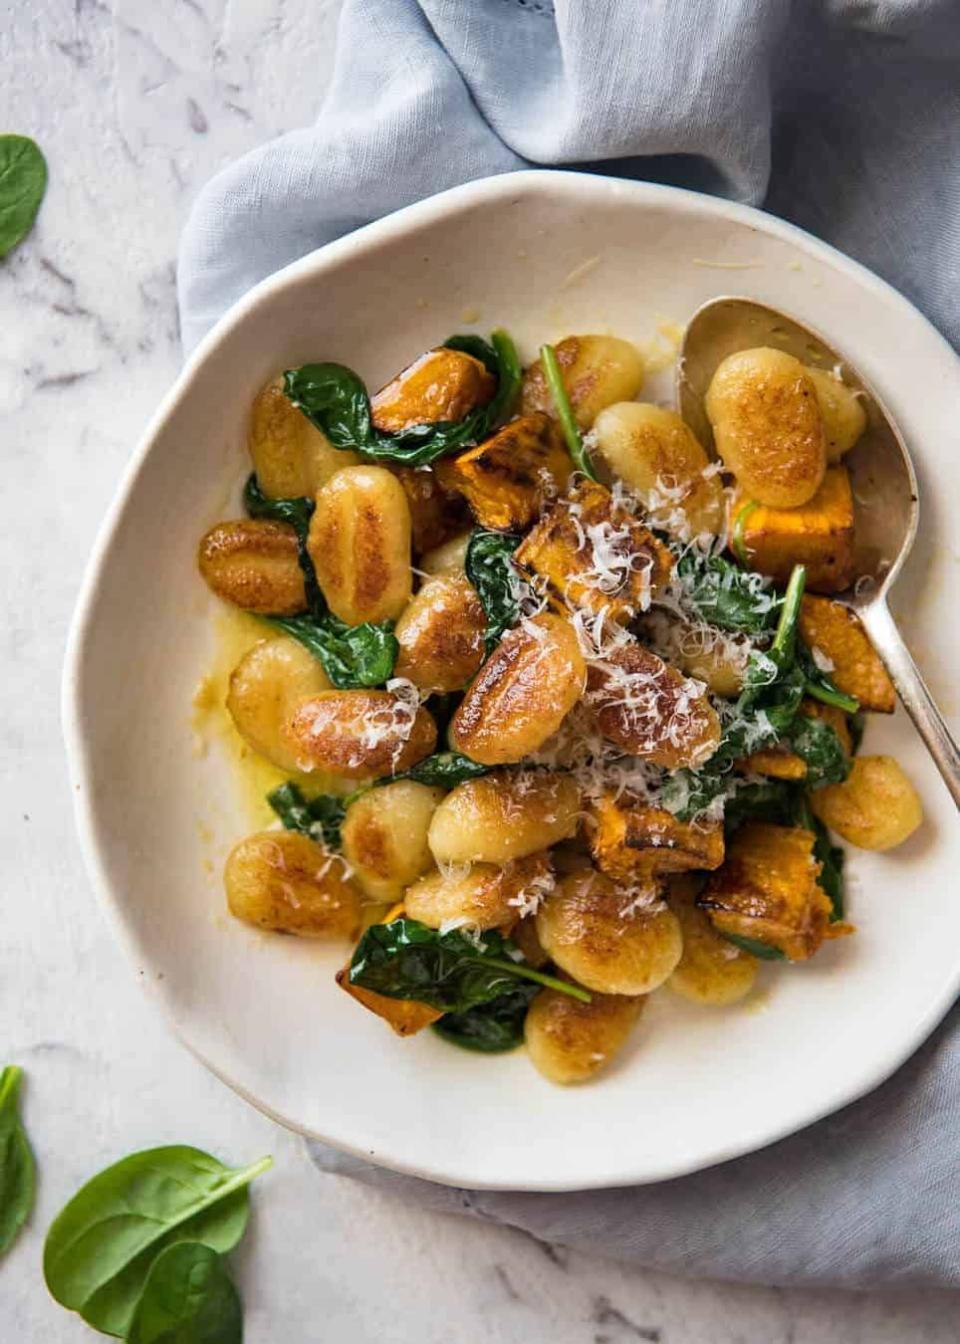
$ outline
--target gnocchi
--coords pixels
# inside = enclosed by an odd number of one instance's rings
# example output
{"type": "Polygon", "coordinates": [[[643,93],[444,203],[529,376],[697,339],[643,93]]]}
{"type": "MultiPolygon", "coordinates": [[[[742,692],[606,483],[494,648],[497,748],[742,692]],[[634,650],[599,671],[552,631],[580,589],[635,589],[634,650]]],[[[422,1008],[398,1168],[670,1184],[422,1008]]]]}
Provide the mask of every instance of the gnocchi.
{"type": "Polygon", "coordinates": [[[365,779],[403,772],[431,753],[436,743],[436,725],[428,711],[420,706],[412,707],[408,699],[387,691],[346,690],[324,692],[301,699],[282,728],[282,737],[303,772],[323,770],[350,778],[365,779]]]}
{"type": "Polygon", "coordinates": [[[546,849],[576,834],[580,811],[579,791],[572,777],[545,771],[495,771],[481,778],[461,782],[441,802],[431,820],[428,845],[438,865],[483,862],[502,865],[546,849]]]}
{"type": "Polygon", "coordinates": [[[277,767],[292,773],[298,770],[296,755],[283,735],[283,728],[297,703],[305,697],[331,690],[330,682],[320,662],[300,644],[286,636],[259,642],[239,661],[230,678],[226,707],[238,732],[247,744],[277,767]]]}
{"type": "Polygon", "coordinates": [[[816,816],[844,839],[861,849],[883,851],[903,843],[921,825],[923,818],[922,804],[915,789],[898,762],[890,755],[856,756],[846,781],[816,790],[811,797],[811,805],[816,816]]]}
{"type": "Polygon", "coordinates": [[[401,899],[404,890],[432,867],[433,859],[428,842],[429,829],[434,813],[444,796],[442,790],[410,780],[398,780],[363,793],[347,807],[341,830],[343,854],[365,896],[374,901],[395,902],[401,899]]]}
{"type": "Polygon", "coordinates": [[[484,656],[485,613],[477,593],[463,574],[443,574],[426,581],[405,609],[396,625],[395,633],[399,648],[394,674],[409,681],[425,692],[453,692],[462,689],[479,670],[484,656]]]}
{"type": "Polygon", "coordinates": [[[553,990],[545,989],[533,1001],[525,1021],[525,1041],[532,1063],[549,1081],[563,1085],[585,1082],[609,1065],[625,1044],[647,1000],[642,996],[594,994],[588,1005],[553,990]]]}
{"type": "Polygon", "coordinates": [[[213,592],[225,601],[253,613],[275,615],[294,615],[306,607],[305,577],[300,565],[298,540],[293,528],[283,523],[266,520],[249,519],[220,523],[207,532],[200,543],[198,565],[202,575],[213,592]]]}
{"type": "Polygon", "coordinates": [[[344,467],[319,490],[306,544],[323,594],[333,613],[349,625],[396,619],[410,600],[412,590],[410,510],[403,487],[392,473],[379,466],[344,467]]]}
{"type": "Polygon", "coordinates": [[[357,935],[360,923],[360,895],[339,857],[331,854],[307,836],[300,833],[265,831],[242,840],[228,855],[224,877],[228,906],[235,917],[260,928],[307,938],[348,938],[357,935]]]}
{"type": "MultiPolygon", "coordinates": [[[[614,337],[598,335],[568,336],[557,344],[555,352],[566,392],[578,423],[582,429],[589,429],[604,408],[616,402],[629,401],[637,395],[643,383],[644,369],[641,353],[630,342],[614,337]]],[[[524,413],[541,412],[554,415],[555,409],[541,362],[538,358],[525,372],[521,392],[521,405],[524,413]]]]}
{"type": "Polygon", "coordinates": [[[318,489],[339,469],[361,462],[358,454],[335,448],[291,402],[284,392],[282,377],[277,377],[267,384],[253,401],[248,432],[248,448],[261,492],[271,498],[314,497],[318,489]]]}

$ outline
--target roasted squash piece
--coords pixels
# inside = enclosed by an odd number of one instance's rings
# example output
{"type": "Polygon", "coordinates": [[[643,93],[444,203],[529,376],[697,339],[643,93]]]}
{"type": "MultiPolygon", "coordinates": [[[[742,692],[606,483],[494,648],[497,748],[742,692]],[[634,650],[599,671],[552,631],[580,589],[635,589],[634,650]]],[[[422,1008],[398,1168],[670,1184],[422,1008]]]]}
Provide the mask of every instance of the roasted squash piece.
{"type": "Polygon", "coordinates": [[[810,648],[818,650],[833,665],[828,674],[840,690],[857,698],[863,709],[890,714],[895,710],[896,696],[894,686],[855,612],[841,603],[822,597],[804,595],[798,624],[801,636],[810,648]]]}
{"type": "Polygon", "coordinates": [[[701,765],[716,752],[721,736],[719,717],[697,683],[691,682],[652,651],[632,640],[592,663],[588,669],[586,703],[602,735],[627,752],[670,770],[701,765]]]}
{"type": "Polygon", "coordinates": [[[650,605],[651,596],[668,581],[674,562],[670,551],[632,514],[615,504],[610,491],[600,483],[584,480],[578,483],[565,499],[557,501],[515,552],[515,561],[520,567],[545,579],[555,594],[574,607],[583,607],[598,615],[604,612],[612,619],[625,622],[650,605]]]}
{"type": "Polygon", "coordinates": [[[408,1036],[416,1033],[439,1019],[444,1014],[426,1004],[417,1001],[392,998],[349,982],[349,964],[335,975],[336,983],[352,997],[369,1010],[385,1020],[398,1036],[408,1036]]]}
{"type": "Polygon", "coordinates": [[[548,415],[538,412],[513,419],[489,439],[455,458],[440,463],[437,470],[441,484],[463,494],[480,526],[496,530],[525,530],[536,520],[546,502],[564,489],[573,467],[558,426],[548,415]]]}
{"type": "MultiPolygon", "coordinates": [[[[770,576],[781,584],[785,584],[795,564],[805,564],[807,571],[807,588],[818,592],[833,593],[846,589],[854,581],[854,507],[849,475],[845,466],[833,466],[827,469],[822,486],[808,503],[797,508],[779,509],[757,505],[744,514],[741,532],[743,550],[750,568],[770,576]]],[[[732,515],[734,520],[753,502],[741,489],[734,500],[732,515]]]]}
{"type": "Polygon", "coordinates": [[[464,501],[460,496],[444,489],[434,470],[405,467],[391,467],[405,493],[410,512],[412,549],[416,556],[432,551],[464,531],[470,524],[464,501]]]}
{"type": "Polygon", "coordinates": [[[443,422],[458,422],[477,407],[487,404],[496,393],[496,380],[479,360],[463,352],[442,347],[425,352],[371,398],[372,420],[375,428],[384,433],[398,433],[414,425],[443,422]]]}
{"type": "Polygon", "coordinates": [[[813,854],[815,835],[808,830],[751,821],[740,828],[731,839],[723,865],[708,880],[697,902],[720,933],[745,938],[778,950],[790,961],[805,960],[814,954],[825,939],[853,931],[847,924],[829,922],[833,905],[817,881],[821,869],[813,854]]]}
{"type": "Polygon", "coordinates": [[[666,810],[645,805],[641,800],[627,796],[618,800],[608,793],[592,806],[591,849],[596,865],[615,881],[630,883],[641,881],[654,875],[697,869],[713,870],[719,867],[724,857],[724,837],[721,823],[695,824],[681,822],[666,810]]]}

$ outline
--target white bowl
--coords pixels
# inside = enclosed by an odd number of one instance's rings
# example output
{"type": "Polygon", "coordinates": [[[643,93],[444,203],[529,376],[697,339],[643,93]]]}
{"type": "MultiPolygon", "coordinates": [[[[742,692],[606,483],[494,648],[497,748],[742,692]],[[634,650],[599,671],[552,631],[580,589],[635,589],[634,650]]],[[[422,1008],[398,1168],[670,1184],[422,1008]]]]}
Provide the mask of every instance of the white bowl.
{"type": "MultiPolygon", "coordinates": [[[[194,755],[189,702],[212,651],[212,601],[195,572],[195,545],[247,472],[243,425],[254,391],[278,369],[317,358],[344,361],[375,386],[420,350],[465,327],[510,329],[528,355],[540,341],[575,331],[609,330],[643,343],[718,293],[738,293],[779,306],[824,332],[881,391],[912,445],[922,482],[921,540],[900,587],[911,642],[948,713],[957,709],[953,670],[960,660],[956,612],[958,529],[948,504],[960,497],[960,462],[954,450],[960,361],[910,303],[864,269],[800,231],[748,208],[678,190],[575,174],[530,172],[475,182],[400,212],[288,267],[247,294],[202,344],[152,421],[103,529],[80,601],[65,673],[65,723],[80,828],[93,881],[143,981],[184,1042],[222,1079],[282,1124],[392,1168],[467,1187],[557,1190],[653,1181],[705,1167],[786,1135],[865,1093],[892,1072],[932,1030],[960,989],[960,903],[953,897],[960,855],[955,809],[904,715],[869,720],[866,749],[896,753],[917,783],[928,815],[924,829],[893,855],[850,854],[850,911],[859,933],[827,947],[808,965],[764,971],[764,990],[740,1007],[698,1010],[664,991],[655,995],[625,1057],[609,1074],[582,1088],[561,1090],[542,1080],[522,1053],[488,1058],[458,1051],[428,1032],[404,1042],[335,988],[332,977],[345,951],[256,932],[225,915],[218,869],[227,850],[249,828],[224,758],[194,755]]],[[[671,373],[665,369],[647,390],[668,397],[671,373]]]]}

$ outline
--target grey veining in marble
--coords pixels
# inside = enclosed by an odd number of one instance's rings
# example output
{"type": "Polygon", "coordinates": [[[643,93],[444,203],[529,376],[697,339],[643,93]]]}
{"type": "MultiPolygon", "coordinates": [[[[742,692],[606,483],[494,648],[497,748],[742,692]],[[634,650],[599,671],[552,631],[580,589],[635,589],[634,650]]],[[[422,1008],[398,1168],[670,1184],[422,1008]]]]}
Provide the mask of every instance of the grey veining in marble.
{"type": "Polygon", "coordinates": [[[297,1140],[243,1105],[176,1044],[143,996],[92,898],[76,845],[60,746],[59,679],[65,633],[86,556],[121,469],[179,364],[173,267],[178,231],[194,192],[219,165],[246,149],[315,115],[331,68],[337,5],[326,0],[33,0],[7,7],[1,33],[3,127],[35,135],[50,159],[50,188],[34,235],[0,267],[0,349],[4,522],[0,532],[4,709],[0,726],[2,936],[0,940],[0,1054],[28,1070],[25,1110],[40,1164],[39,1203],[26,1234],[0,1266],[0,1339],[6,1344],[57,1344],[94,1338],[84,1325],[48,1300],[39,1270],[43,1230],[64,1199],[94,1170],[135,1147],[183,1139],[242,1162],[270,1150],[277,1166],[259,1185],[251,1231],[236,1258],[251,1344],[514,1344],[518,1339],[566,1344],[943,1344],[960,1338],[954,1298],[930,1293],[877,1297],[738,1288],[639,1274],[494,1228],[437,1216],[314,1172],[297,1140]]]}

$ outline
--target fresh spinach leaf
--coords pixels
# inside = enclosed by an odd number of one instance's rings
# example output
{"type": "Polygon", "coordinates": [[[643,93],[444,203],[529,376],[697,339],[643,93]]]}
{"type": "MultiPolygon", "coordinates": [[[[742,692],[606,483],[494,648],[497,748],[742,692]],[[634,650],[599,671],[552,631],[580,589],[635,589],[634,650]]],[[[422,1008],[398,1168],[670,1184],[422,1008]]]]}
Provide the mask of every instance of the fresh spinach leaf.
{"type": "Polygon", "coordinates": [[[447,1041],[462,1048],[481,1053],[502,1053],[516,1048],[523,1042],[525,1018],[532,999],[541,991],[534,983],[517,983],[513,988],[487,1003],[479,1004],[462,1012],[446,1014],[433,1024],[433,1030],[447,1041]]]}
{"type": "Polygon", "coordinates": [[[482,765],[454,751],[445,751],[428,757],[397,778],[409,778],[426,785],[450,788],[466,780],[477,778],[490,772],[490,767],[482,765]]]}
{"type": "Polygon", "coordinates": [[[338,689],[349,689],[382,686],[392,675],[399,648],[391,622],[350,626],[328,613],[319,619],[308,616],[281,617],[277,616],[265,617],[268,622],[297,640],[320,660],[332,684],[338,689]]]}
{"type": "Polygon", "coordinates": [[[517,623],[520,614],[517,590],[517,577],[512,558],[520,542],[520,538],[511,534],[474,528],[468,543],[465,561],[465,570],[468,578],[478,594],[486,616],[485,644],[488,655],[498,643],[505,632],[517,623]]]}
{"type": "Polygon", "coordinates": [[[751,938],[724,932],[722,936],[728,941],[741,949],[759,959],[766,960],[786,960],[786,954],[779,948],[751,938]]]}
{"type": "Polygon", "coordinates": [[[509,409],[520,385],[520,368],[515,346],[506,332],[496,331],[488,344],[475,336],[453,336],[445,343],[449,348],[462,350],[480,358],[499,381],[493,400],[469,413],[461,421],[428,423],[412,426],[395,434],[383,434],[373,426],[369,396],[361,379],[350,369],[335,363],[310,364],[284,372],[285,394],[328,439],[336,448],[355,451],[371,459],[401,462],[410,466],[423,465],[482,441],[509,409]]]}
{"type": "Polygon", "coordinates": [[[32,228],[46,189],[48,175],[46,161],[38,145],[30,137],[14,134],[0,135],[0,258],[4,257],[23,240],[32,228]]]}
{"type": "Polygon", "coordinates": [[[203,1151],[187,1146],[169,1146],[133,1153],[92,1178],[71,1199],[51,1225],[45,1242],[43,1264],[45,1281],[53,1297],[101,1332],[123,1336],[128,1330],[151,1268],[160,1251],[181,1240],[199,1242],[222,1254],[234,1248],[244,1233],[249,1213],[249,1183],[272,1165],[269,1156],[245,1168],[231,1169],[203,1151]]]}
{"type": "Polygon", "coordinates": [[[859,711],[859,699],[840,690],[827,673],[818,668],[808,647],[801,640],[798,645],[798,659],[806,677],[806,694],[851,715],[859,711]]]}
{"type": "Polygon", "coordinates": [[[569,453],[577,470],[594,481],[599,479],[591,461],[568,397],[554,347],[545,343],[540,350],[540,358],[546,382],[552,397],[556,413],[562,429],[569,453]]]}
{"type": "Polygon", "coordinates": [[[35,1188],[35,1160],[18,1110],[18,1100],[22,1079],[22,1070],[16,1066],[7,1066],[0,1073],[0,1255],[8,1249],[28,1217],[34,1202],[35,1188]]]}
{"type": "Polygon", "coordinates": [[[807,767],[805,782],[807,788],[815,789],[828,784],[842,782],[849,774],[850,764],[842,742],[833,727],[826,721],[800,714],[793,721],[786,736],[792,751],[803,759],[807,767]]]}
{"type": "Polygon", "coordinates": [[[153,1261],[126,1336],[127,1344],[241,1344],[243,1333],[242,1305],[237,1291],[226,1270],[222,1257],[209,1247],[200,1242],[180,1241],[169,1246],[153,1261]]]}
{"type": "Polygon", "coordinates": [[[350,982],[390,997],[420,1001],[444,1013],[462,1013],[477,1005],[487,1003],[514,989],[518,980],[526,980],[558,990],[584,1002],[591,1002],[591,995],[581,987],[542,973],[512,957],[518,953],[511,943],[493,930],[480,935],[475,942],[457,930],[443,933],[408,918],[399,918],[389,923],[373,925],[362,935],[351,961],[349,973],[350,982]]]}
{"type": "Polygon", "coordinates": [[[688,546],[677,561],[676,573],[699,617],[708,624],[723,630],[757,635],[772,629],[776,624],[781,602],[762,575],[744,571],[722,556],[707,554],[688,546]]]}
{"type": "Polygon", "coordinates": [[[329,848],[339,850],[341,845],[341,827],[348,805],[363,789],[345,797],[322,795],[307,801],[302,792],[292,781],[287,781],[267,795],[267,802],[280,819],[286,829],[299,831],[324,844],[329,848]]]}

